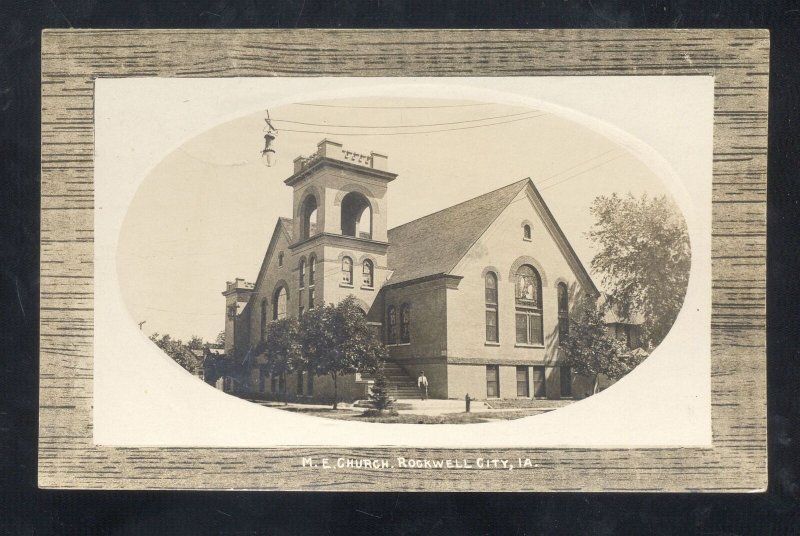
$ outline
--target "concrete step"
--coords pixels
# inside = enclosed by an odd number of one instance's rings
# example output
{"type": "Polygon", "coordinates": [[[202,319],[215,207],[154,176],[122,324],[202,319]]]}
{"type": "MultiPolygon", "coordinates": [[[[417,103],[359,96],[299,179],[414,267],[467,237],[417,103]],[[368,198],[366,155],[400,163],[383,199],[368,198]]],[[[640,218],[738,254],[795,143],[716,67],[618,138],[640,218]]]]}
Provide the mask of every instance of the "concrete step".
{"type": "Polygon", "coordinates": [[[409,398],[414,399],[419,398],[419,393],[416,378],[411,376],[398,364],[387,362],[384,366],[383,372],[387,382],[390,395],[395,398],[409,398]]]}

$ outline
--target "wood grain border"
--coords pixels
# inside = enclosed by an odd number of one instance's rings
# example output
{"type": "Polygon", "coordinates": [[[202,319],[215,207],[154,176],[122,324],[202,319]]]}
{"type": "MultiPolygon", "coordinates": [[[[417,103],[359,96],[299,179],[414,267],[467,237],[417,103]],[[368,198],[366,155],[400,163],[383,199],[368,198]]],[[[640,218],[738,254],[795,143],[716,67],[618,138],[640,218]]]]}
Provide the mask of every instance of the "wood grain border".
{"type": "MultiPolygon", "coordinates": [[[[46,30],[42,40],[42,95],[39,486],[46,488],[334,490],[339,491],[669,491],[743,492],[765,490],[767,483],[766,374],[766,206],[769,34],[760,30],[602,30],[490,31],[470,30],[346,31],[46,30]],[[536,458],[537,470],[513,472],[464,469],[310,471],[299,468],[300,456],[389,457],[393,449],[275,449],[101,448],[92,445],[94,151],[94,78],[144,76],[179,77],[312,76],[440,76],[713,75],[715,79],[712,252],[712,405],[713,449],[505,449],[502,456],[536,458]]],[[[452,450],[402,449],[410,457],[453,458],[452,450]]],[[[486,456],[486,451],[464,450],[459,457],[486,456]]]]}

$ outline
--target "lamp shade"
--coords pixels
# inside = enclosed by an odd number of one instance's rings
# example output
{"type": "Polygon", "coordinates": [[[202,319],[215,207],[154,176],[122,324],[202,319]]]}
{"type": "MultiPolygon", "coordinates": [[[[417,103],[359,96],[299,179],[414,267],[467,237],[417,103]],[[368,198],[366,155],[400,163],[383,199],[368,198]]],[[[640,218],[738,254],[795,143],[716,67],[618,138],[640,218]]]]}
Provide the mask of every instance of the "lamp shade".
{"type": "Polygon", "coordinates": [[[262,151],[261,156],[262,156],[261,160],[263,165],[267,167],[272,167],[275,163],[277,158],[274,149],[266,149],[262,151]]]}

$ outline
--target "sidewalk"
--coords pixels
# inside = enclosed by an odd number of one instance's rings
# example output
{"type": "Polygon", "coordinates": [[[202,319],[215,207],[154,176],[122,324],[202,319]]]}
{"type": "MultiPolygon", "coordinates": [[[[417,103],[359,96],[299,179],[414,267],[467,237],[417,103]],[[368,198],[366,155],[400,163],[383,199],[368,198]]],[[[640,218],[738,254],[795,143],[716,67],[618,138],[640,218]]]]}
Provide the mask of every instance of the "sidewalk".
{"type": "MultiPolygon", "coordinates": [[[[400,415],[416,415],[433,417],[451,414],[465,414],[465,400],[433,399],[422,400],[416,399],[395,399],[394,409],[400,415]]],[[[515,413],[526,413],[532,415],[548,412],[573,402],[569,400],[537,400],[533,406],[517,407],[491,408],[485,401],[473,400],[471,404],[470,412],[490,419],[494,418],[503,419],[515,413]]],[[[337,413],[341,415],[360,415],[367,407],[340,402],[338,411],[333,412],[330,404],[312,404],[291,402],[286,406],[282,402],[251,400],[250,401],[267,407],[323,416],[327,413],[337,413]]]]}
{"type": "MultiPolygon", "coordinates": [[[[396,404],[396,411],[400,414],[433,415],[439,415],[465,412],[465,400],[457,400],[429,399],[425,400],[415,399],[397,399],[396,404]]],[[[537,400],[535,404],[522,407],[491,408],[485,401],[477,400],[471,400],[471,413],[488,414],[495,414],[511,412],[529,411],[533,413],[538,412],[542,413],[554,410],[573,402],[572,400],[561,401],[557,400],[537,400]]]]}
{"type": "MultiPolygon", "coordinates": [[[[465,401],[461,400],[427,399],[428,400],[412,399],[399,399],[395,401],[398,414],[433,415],[439,415],[453,413],[461,413],[465,412],[465,401]]],[[[491,411],[485,403],[481,401],[471,401],[471,411],[476,412],[491,411]]]]}

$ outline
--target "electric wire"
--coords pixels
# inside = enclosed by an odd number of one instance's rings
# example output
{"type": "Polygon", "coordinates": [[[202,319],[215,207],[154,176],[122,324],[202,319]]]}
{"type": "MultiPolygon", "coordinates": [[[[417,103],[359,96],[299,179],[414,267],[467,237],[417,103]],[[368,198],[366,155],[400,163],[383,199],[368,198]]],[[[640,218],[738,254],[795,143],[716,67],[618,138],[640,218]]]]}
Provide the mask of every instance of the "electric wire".
{"type": "Polygon", "coordinates": [[[466,104],[444,105],[416,106],[367,106],[345,105],[319,104],[315,103],[291,103],[298,106],[338,108],[353,109],[387,109],[391,110],[414,109],[425,109],[448,108],[470,107],[494,105],[496,103],[480,103],[466,104]]]}
{"type": "Polygon", "coordinates": [[[536,183],[537,187],[544,184],[544,183],[557,177],[565,173],[581,166],[619,149],[617,148],[613,148],[608,150],[589,158],[575,164],[556,173],[552,174],[545,178],[534,181],[536,183]]]}
{"type": "Polygon", "coordinates": [[[546,190],[564,183],[572,179],[590,171],[604,165],[609,163],[622,157],[625,154],[620,154],[608,160],[599,163],[589,168],[569,176],[555,183],[545,186],[539,190],[546,190]]]}
{"type": "Polygon", "coordinates": [[[438,123],[401,125],[388,125],[384,126],[370,125],[344,125],[312,123],[280,119],[273,119],[278,123],[287,123],[299,125],[333,128],[385,129],[396,128],[419,128],[451,125],[495,120],[532,114],[538,112],[533,110],[532,111],[496,116],[467,120],[438,123]]]}
{"type": "Polygon", "coordinates": [[[547,115],[549,113],[542,113],[536,115],[485,124],[430,130],[402,132],[381,132],[355,133],[320,131],[289,129],[285,128],[278,130],[284,132],[290,132],[312,134],[324,134],[332,136],[390,136],[413,135],[426,134],[487,127],[500,125],[527,120],[547,115]]]}

